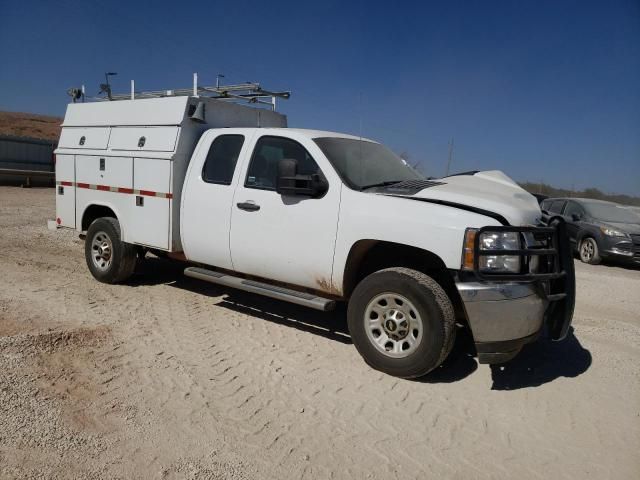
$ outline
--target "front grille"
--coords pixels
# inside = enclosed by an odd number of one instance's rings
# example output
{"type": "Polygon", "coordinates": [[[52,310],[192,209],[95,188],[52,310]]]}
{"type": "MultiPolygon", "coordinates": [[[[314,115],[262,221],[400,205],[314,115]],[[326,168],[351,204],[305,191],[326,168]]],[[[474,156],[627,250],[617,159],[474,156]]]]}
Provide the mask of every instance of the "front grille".
{"type": "Polygon", "coordinates": [[[558,340],[565,338],[569,330],[573,314],[575,302],[575,278],[572,252],[564,220],[558,219],[546,227],[513,227],[509,226],[495,227],[483,227],[477,231],[474,242],[474,272],[478,279],[488,281],[544,282],[541,290],[550,304],[545,313],[546,320],[549,327],[551,338],[558,340]],[[527,241],[524,248],[513,250],[481,250],[479,242],[482,231],[519,232],[522,238],[533,237],[536,241],[527,241]],[[495,274],[479,271],[479,255],[517,255],[521,257],[523,266],[521,272],[516,274],[495,274]],[[531,267],[533,263],[539,263],[534,272],[531,267]],[[538,262],[532,262],[533,258],[538,258],[538,262]]]}
{"type": "Polygon", "coordinates": [[[632,234],[630,235],[632,242],[632,247],[628,249],[632,251],[633,251],[634,255],[633,256],[633,260],[636,261],[640,261],[640,235],[638,234],[632,234]]]}
{"type": "Polygon", "coordinates": [[[634,245],[630,242],[620,242],[616,244],[613,247],[621,251],[630,252],[634,250],[634,245]]]}

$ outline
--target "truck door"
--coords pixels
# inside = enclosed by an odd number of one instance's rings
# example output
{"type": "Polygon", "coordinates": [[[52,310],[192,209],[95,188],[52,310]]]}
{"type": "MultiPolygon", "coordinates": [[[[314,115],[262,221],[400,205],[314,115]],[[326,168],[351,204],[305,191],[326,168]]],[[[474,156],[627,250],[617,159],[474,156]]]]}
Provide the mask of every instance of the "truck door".
{"type": "Polygon", "coordinates": [[[181,213],[181,228],[182,242],[185,254],[189,260],[227,269],[233,269],[230,256],[229,237],[231,210],[234,189],[239,177],[236,164],[250,138],[242,130],[231,133],[210,130],[203,135],[195,151],[188,170],[182,196],[181,213]]]}
{"type": "Polygon", "coordinates": [[[280,136],[264,135],[258,138],[250,158],[245,164],[233,201],[231,221],[231,252],[234,269],[240,272],[333,293],[331,282],[340,198],[340,184],[331,166],[312,141],[301,137],[297,140],[280,136]],[[328,179],[329,189],[320,199],[301,196],[280,195],[275,190],[278,167],[278,161],[283,158],[298,160],[298,174],[320,173],[328,179]]]}

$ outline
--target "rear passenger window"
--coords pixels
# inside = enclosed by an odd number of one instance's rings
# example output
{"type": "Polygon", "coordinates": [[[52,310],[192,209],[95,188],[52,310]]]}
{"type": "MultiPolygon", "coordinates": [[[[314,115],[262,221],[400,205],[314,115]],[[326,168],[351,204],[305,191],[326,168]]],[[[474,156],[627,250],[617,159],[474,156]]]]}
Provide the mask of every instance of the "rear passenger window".
{"type": "Polygon", "coordinates": [[[553,212],[554,213],[561,213],[564,205],[567,202],[564,200],[557,200],[553,201],[549,209],[549,211],[553,212]]]}
{"type": "Polygon", "coordinates": [[[202,172],[202,177],[205,182],[210,183],[226,185],[230,185],[238,158],[244,141],[244,136],[240,135],[221,135],[214,140],[209,150],[202,172]]]}

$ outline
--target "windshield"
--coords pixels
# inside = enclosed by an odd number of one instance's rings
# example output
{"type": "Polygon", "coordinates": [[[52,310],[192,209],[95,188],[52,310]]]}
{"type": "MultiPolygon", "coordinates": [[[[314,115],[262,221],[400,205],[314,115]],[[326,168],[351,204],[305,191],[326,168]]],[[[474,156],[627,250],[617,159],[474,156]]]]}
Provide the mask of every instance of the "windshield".
{"type": "Polygon", "coordinates": [[[590,215],[600,220],[621,223],[639,223],[640,218],[629,209],[614,204],[600,203],[585,203],[585,206],[590,215]]]}
{"type": "Polygon", "coordinates": [[[424,177],[383,145],[364,140],[327,137],[325,138],[315,138],[314,140],[348,186],[354,189],[361,190],[365,188],[409,180],[423,179],[424,177]]]}

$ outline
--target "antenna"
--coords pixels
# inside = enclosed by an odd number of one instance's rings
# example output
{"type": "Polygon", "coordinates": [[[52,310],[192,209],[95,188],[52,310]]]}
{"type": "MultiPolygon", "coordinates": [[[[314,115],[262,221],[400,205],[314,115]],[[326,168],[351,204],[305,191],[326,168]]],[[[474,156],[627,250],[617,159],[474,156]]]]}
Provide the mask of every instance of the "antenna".
{"type": "Polygon", "coordinates": [[[359,163],[359,171],[362,172],[362,131],[363,127],[362,110],[362,90],[359,91],[358,103],[359,125],[359,145],[358,143],[359,149],[358,155],[359,163]]]}
{"type": "Polygon", "coordinates": [[[448,176],[450,172],[451,163],[452,163],[453,156],[454,138],[452,137],[449,143],[449,150],[448,159],[445,176],[448,176]]]}
{"type": "Polygon", "coordinates": [[[104,84],[100,84],[100,92],[97,94],[106,93],[109,100],[112,100],[112,97],[111,86],[109,82],[109,77],[117,75],[117,72],[105,72],[105,82],[104,84]]]}
{"type": "Polygon", "coordinates": [[[220,82],[220,78],[225,78],[225,75],[221,74],[217,74],[216,77],[216,88],[218,88],[220,87],[219,80],[220,82]]]}

